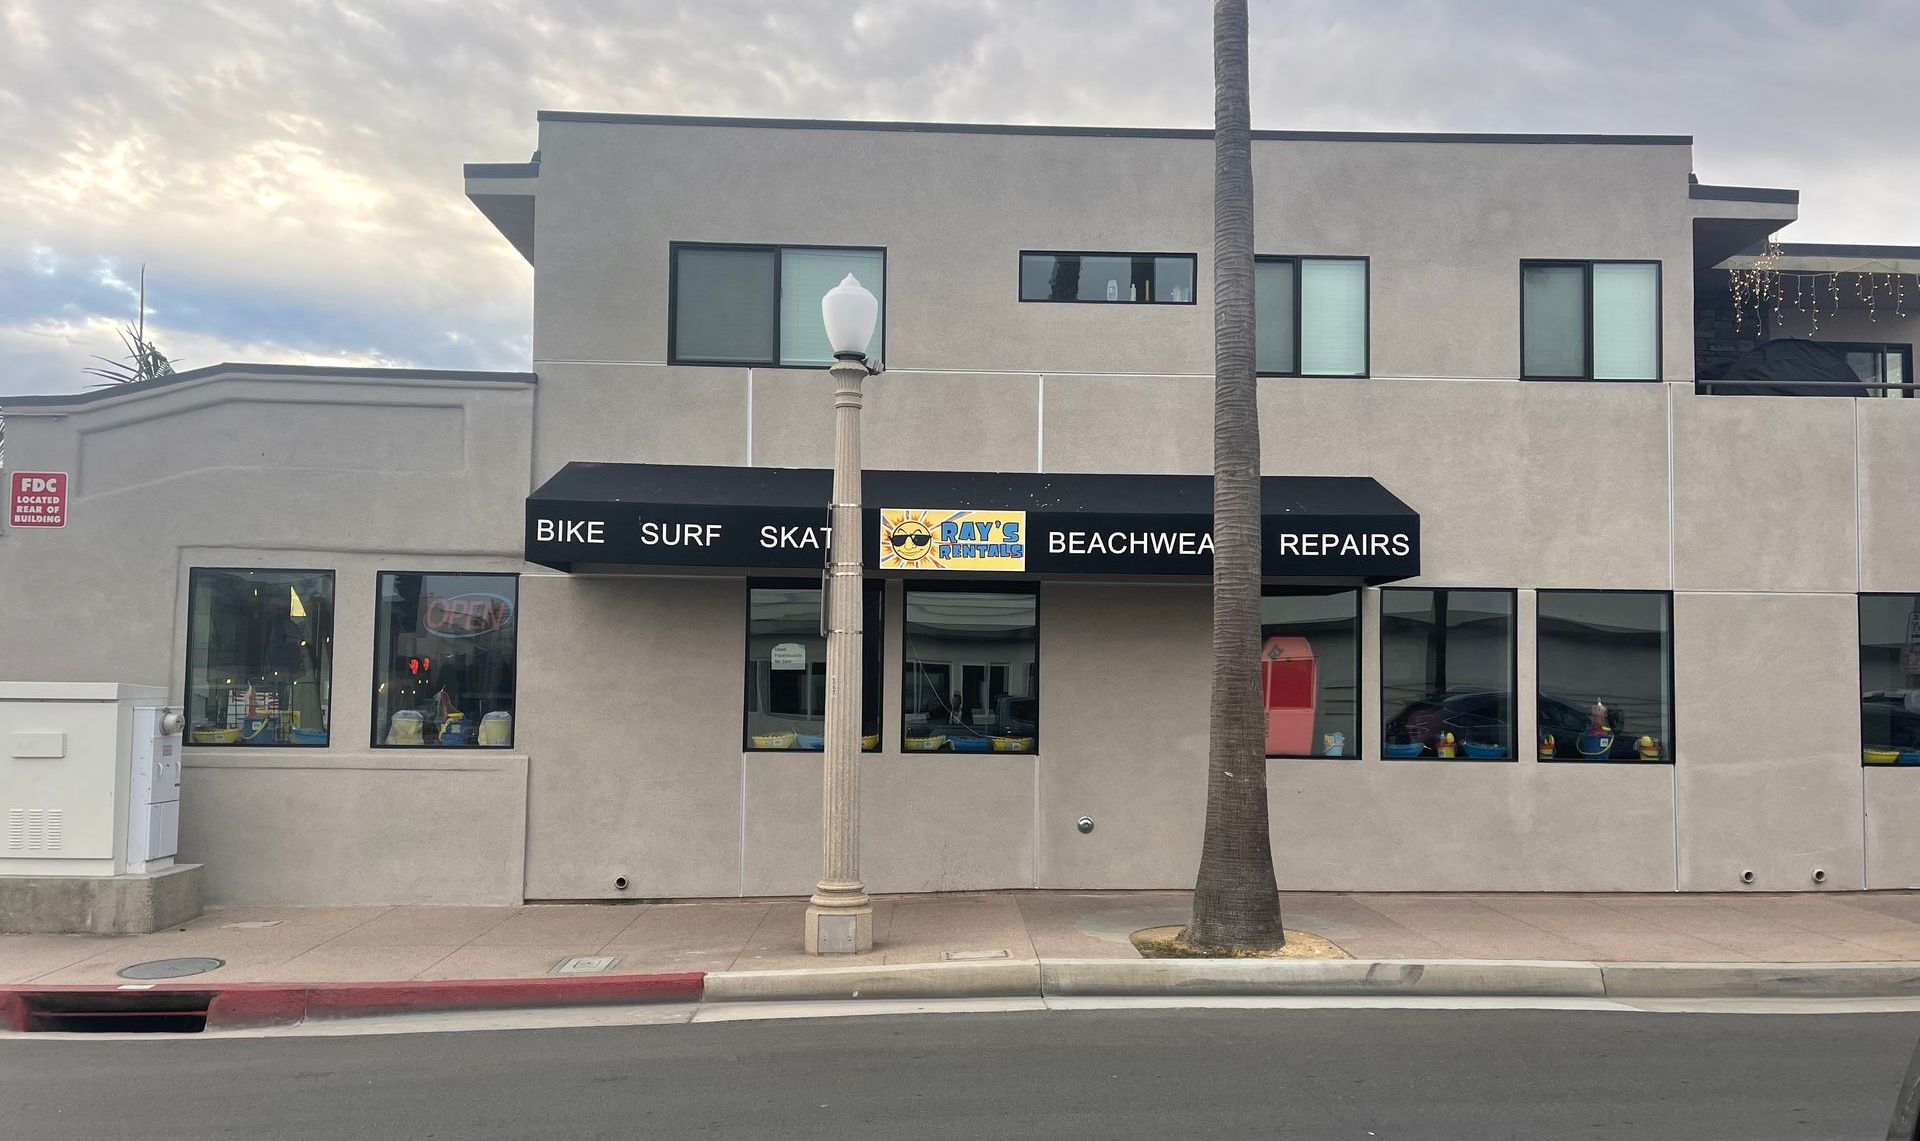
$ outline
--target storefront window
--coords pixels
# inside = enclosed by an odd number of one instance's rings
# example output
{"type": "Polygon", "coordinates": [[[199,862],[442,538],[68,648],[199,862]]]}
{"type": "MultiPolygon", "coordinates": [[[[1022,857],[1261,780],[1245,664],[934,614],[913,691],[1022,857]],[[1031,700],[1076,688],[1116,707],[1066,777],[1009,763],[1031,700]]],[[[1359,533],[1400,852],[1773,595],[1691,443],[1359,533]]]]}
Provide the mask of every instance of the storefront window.
{"type": "Polygon", "coordinates": [[[1880,594],[1859,596],[1859,612],[1863,763],[1920,765],[1920,594],[1880,594]]]}
{"type": "Polygon", "coordinates": [[[1543,761],[1673,762],[1672,644],[1671,595],[1653,592],[1542,591],[1537,593],[1538,758],[1543,761]]]}
{"type": "Polygon", "coordinates": [[[1358,725],[1359,630],[1358,591],[1350,589],[1318,590],[1306,588],[1266,587],[1261,602],[1261,670],[1267,756],[1274,757],[1357,757],[1360,752],[1358,725]]]}
{"type": "Polygon", "coordinates": [[[418,573],[379,573],[376,616],[373,739],[374,746],[507,747],[513,744],[517,629],[517,576],[508,574],[418,573]]]}
{"type": "MultiPolygon", "coordinates": [[[[756,582],[748,590],[748,631],[745,690],[745,749],[756,750],[823,750],[827,676],[825,627],[819,586],[800,583],[756,582]]],[[[883,597],[881,582],[867,581],[863,591],[863,683],[861,699],[863,750],[879,749],[883,675],[881,665],[883,597]]]]}
{"type": "Polygon", "coordinates": [[[903,678],[903,748],[910,752],[1036,752],[1039,730],[1037,634],[1037,594],[1031,591],[971,591],[908,587],[905,596],[905,644],[903,678]]]}
{"type": "Polygon", "coordinates": [[[333,573],[328,571],[195,568],[190,573],[187,684],[188,741],[194,745],[321,746],[327,745],[333,626],[333,573]]]}
{"type": "Polygon", "coordinates": [[[1380,642],[1383,724],[1383,754],[1388,758],[1513,760],[1514,625],[1515,595],[1511,590],[1386,589],[1381,592],[1380,642]]]}

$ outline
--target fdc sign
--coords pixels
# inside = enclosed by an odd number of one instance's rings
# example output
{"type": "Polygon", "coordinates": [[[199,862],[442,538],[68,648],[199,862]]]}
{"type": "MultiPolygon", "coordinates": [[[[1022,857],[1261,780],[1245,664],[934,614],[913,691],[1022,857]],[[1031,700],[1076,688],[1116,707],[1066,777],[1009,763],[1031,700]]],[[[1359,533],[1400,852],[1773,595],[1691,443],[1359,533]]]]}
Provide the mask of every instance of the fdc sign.
{"type": "Polygon", "coordinates": [[[66,520],[69,478],[68,473],[20,471],[12,474],[9,519],[13,528],[39,527],[64,527],[66,520]]]}

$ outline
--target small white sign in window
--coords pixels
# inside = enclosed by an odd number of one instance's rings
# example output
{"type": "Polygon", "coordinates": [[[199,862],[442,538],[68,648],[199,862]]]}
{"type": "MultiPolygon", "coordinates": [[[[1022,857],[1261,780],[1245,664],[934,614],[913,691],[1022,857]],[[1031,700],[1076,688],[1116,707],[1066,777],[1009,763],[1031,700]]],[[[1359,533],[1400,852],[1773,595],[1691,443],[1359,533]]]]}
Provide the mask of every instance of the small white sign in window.
{"type": "Polygon", "coordinates": [[[770,665],[773,670],[803,670],[807,667],[806,648],[802,643],[786,642],[773,645],[770,652],[770,665]]]}

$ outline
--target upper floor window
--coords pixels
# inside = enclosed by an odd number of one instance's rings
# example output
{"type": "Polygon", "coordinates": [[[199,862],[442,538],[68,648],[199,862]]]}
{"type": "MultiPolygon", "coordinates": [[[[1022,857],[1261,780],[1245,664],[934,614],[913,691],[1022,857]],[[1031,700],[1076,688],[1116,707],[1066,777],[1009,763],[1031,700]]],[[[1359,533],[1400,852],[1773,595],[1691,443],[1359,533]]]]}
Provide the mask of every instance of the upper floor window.
{"type": "Polygon", "coordinates": [[[195,567],[190,571],[187,674],[188,741],[195,745],[320,746],[328,745],[332,656],[334,576],[331,571],[195,567]]]}
{"type": "Polygon", "coordinates": [[[1660,263],[1651,261],[1522,261],[1521,266],[1521,374],[1524,379],[1660,380],[1660,263]]]}
{"type": "Polygon", "coordinates": [[[882,303],[868,356],[884,360],[885,250],[874,248],[673,243],[671,249],[669,363],[815,367],[833,362],[819,309],[822,296],[850,272],[882,303]]]}
{"type": "Polygon", "coordinates": [[[1191,304],[1195,302],[1196,259],[1194,254],[1098,253],[1023,251],[1020,255],[1020,300],[1024,302],[1057,302],[1191,304]]]}
{"type": "Polygon", "coordinates": [[[1256,370],[1260,375],[1337,377],[1362,377],[1368,374],[1368,262],[1366,258],[1260,257],[1255,260],[1256,370]]]}
{"type": "Polygon", "coordinates": [[[1868,390],[1868,395],[1878,397],[1913,397],[1916,393],[1912,365],[1912,344],[1899,344],[1820,342],[1827,347],[1844,355],[1848,366],[1863,383],[1892,386],[1868,390]]]}

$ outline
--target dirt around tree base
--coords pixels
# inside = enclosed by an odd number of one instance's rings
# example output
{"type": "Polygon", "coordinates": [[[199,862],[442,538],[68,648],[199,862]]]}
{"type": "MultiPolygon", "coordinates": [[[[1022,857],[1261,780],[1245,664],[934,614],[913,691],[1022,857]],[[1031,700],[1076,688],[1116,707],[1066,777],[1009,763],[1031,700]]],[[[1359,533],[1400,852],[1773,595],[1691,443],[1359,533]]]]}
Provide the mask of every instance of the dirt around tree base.
{"type": "Polygon", "coordinates": [[[1352,959],[1352,955],[1327,938],[1308,932],[1286,929],[1284,946],[1268,950],[1214,950],[1197,948],[1179,943],[1178,938],[1185,927],[1181,925],[1148,928],[1133,932],[1129,939],[1143,958],[1250,958],[1273,959],[1352,959]]]}

